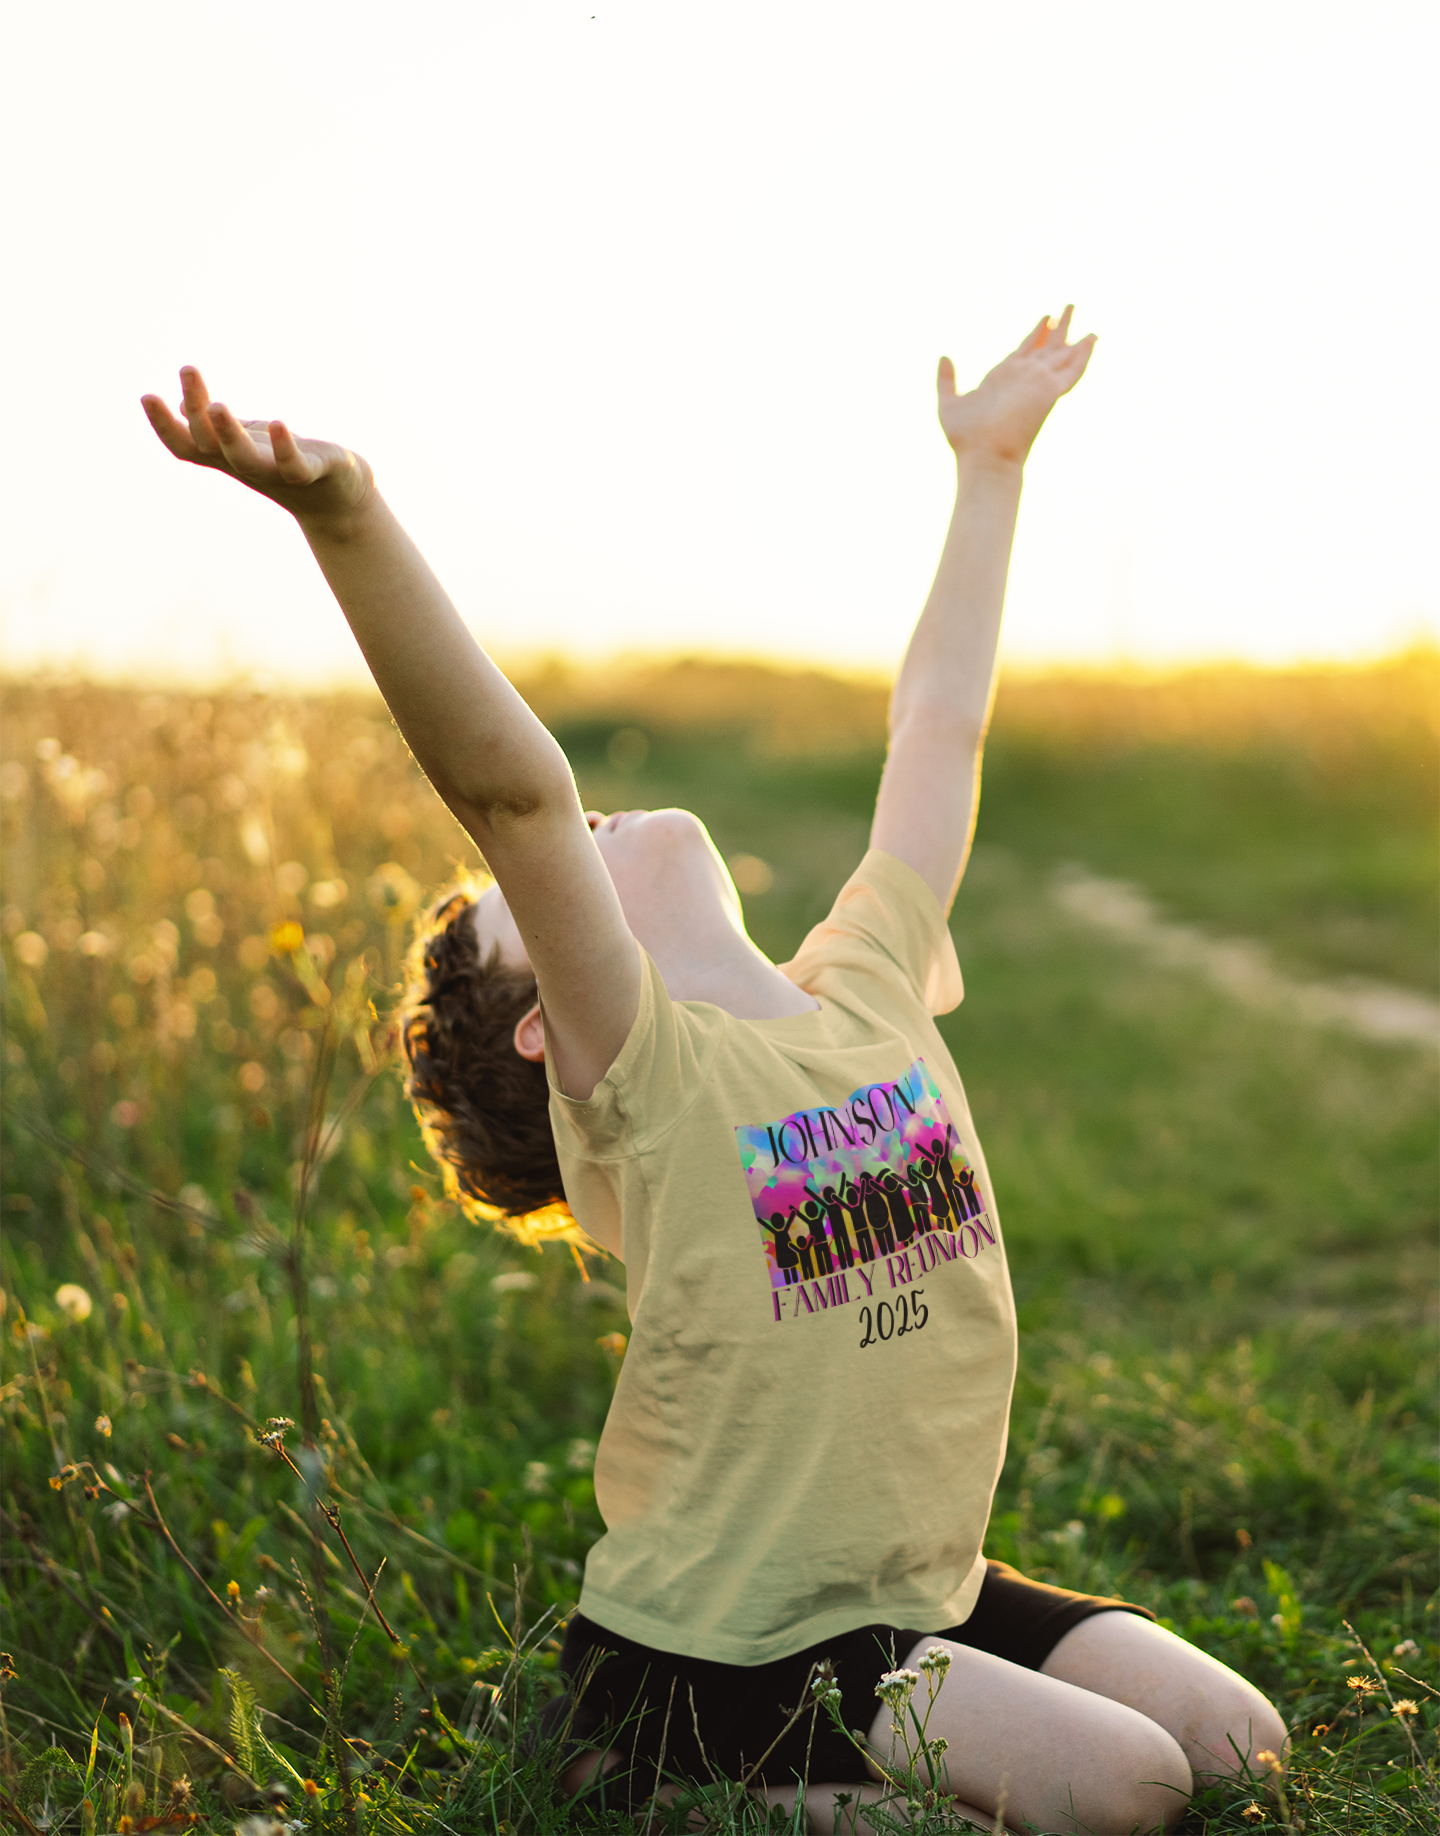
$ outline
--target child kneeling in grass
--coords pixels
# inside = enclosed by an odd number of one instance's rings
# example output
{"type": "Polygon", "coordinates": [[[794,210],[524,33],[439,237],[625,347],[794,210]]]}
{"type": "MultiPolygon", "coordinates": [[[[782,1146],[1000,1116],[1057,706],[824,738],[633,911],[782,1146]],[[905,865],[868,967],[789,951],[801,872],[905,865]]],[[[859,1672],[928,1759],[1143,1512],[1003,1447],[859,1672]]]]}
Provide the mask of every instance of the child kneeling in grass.
{"type": "Polygon", "coordinates": [[[934,1024],[963,994],[947,917],[969,850],[1006,574],[1026,457],[1051,408],[1083,375],[1094,340],[1068,341],[1069,314],[1038,327],[971,392],[958,395],[950,361],[939,366],[939,420],[957,459],[957,498],[937,575],[896,682],[869,850],[791,963],[777,967],[747,937],[738,892],[701,821],[683,810],[583,812],[562,750],[474,640],[354,453],[271,422],[239,422],[187,368],[180,416],[146,396],[151,425],[177,458],[232,474],[298,520],[415,757],[483,854],[495,884],[442,900],[417,953],[404,1024],[413,1099],[458,1192],[516,1217],[563,1201],[591,1239],[625,1262],[632,1333],[595,1464],[605,1534],[591,1551],[561,1665],[577,1681],[564,1786],[637,1803],[666,1775],[704,1779],[712,1769],[790,1806],[802,1788],[811,1829],[848,1828],[879,1772],[824,1716],[781,1733],[821,1659],[833,1662],[845,1728],[860,1728],[883,1759],[892,1711],[876,1702],[877,1677],[940,1646],[949,1659],[928,1730],[946,1739],[945,1787],[980,1818],[1049,1830],[1150,1831],[1178,1821],[1195,1782],[1285,1742],[1278,1713],[1251,1685],[1132,1606],[1037,1584],[981,1552],[1006,1436],[1015,1360],[1015,1316],[993,1193],[958,1072],[934,1024]]]}

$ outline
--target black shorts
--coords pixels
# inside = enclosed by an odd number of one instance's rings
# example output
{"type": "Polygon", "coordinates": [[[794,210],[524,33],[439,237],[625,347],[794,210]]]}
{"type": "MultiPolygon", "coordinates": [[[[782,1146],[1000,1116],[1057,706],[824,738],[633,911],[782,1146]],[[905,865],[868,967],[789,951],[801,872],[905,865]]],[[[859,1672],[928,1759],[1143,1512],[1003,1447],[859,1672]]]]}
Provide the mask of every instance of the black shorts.
{"type": "MultiPolygon", "coordinates": [[[[606,1801],[620,1806],[653,1794],[658,1773],[705,1782],[713,1773],[734,1780],[760,1759],[804,1694],[812,1665],[829,1657],[842,1693],[841,1715],[846,1728],[868,1731],[880,1705],[873,1691],[882,1673],[901,1664],[922,1637],[944,1638],[1037,1671],[1065,1633],[1094,1614],[1118,1609],[1153,1619],[1147,1609],[1117,1599],[1090,1596],[1028,1579],[1007,1564],[990,1560],[975,1606],[966,1623],[933,1631],[871,1625],[832,1637],[786,1657],[756,1666],[741,1666],[680,1656],[649,1648],[602,1628],[578,1613],[568,1622],[560,1670],[577,1694],[548,1705],[542,1731],[565,1736],[565,1754],[612,1747],[623,1753],[625,1765],[606,1780],[606,1801]]],[[[777,1784],[793,1783],[798,1775],[825,1782],[860,1783],[870,1776],[859,1753],[822,1712],[803,1716],[768,1756],[758,1777],[777,1784]]]]}

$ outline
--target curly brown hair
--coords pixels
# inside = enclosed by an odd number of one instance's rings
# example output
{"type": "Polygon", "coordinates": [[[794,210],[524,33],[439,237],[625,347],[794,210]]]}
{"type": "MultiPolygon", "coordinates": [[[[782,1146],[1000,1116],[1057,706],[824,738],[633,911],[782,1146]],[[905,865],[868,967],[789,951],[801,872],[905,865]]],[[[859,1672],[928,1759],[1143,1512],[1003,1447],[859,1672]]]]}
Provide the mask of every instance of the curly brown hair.
{"type": "Polygon", "coordinates": [[[537,999],[535,978],[504,966],[494,948],[483,962],[474,921],[476,886],[468,882],[441,895],[422,923],[407,960],[406,986],[399,1014],[401,1040],[408,1065],[406,1087],[429,1148],[444,1171],[447,1192],[471,1214],[515,1220],[565,1202],[548,1110],[549,1092],[544,1065],[522,1058],[512,1042],[516,1024],[537,999]]]}

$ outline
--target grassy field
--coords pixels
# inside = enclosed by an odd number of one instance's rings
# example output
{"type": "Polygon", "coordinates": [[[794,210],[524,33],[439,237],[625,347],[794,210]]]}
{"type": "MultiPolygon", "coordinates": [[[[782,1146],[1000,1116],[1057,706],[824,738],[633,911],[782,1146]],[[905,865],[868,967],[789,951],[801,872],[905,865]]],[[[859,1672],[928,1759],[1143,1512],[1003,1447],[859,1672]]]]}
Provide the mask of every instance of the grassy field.
{"type": "MultiPolygon", "coordinates": [[[[5,1685],[2,1812],[18,1827],[140,1831],[277,1814],[312,1829],[461,1832],[634,1828],[596,1803],[554,1804],[544,1754],[525,1751],[524,1719],[555,1690],[556,1635],[599,1527],[589,1469],[628,1325],[616,1270],[500,1237],[449,1207],[398,1089],[385,1017],[415,902],[472,851],[415,772],[378,702],[9,685],[3,739],[5,1051],[3,1546],[5,1685]]],[[[1263,941],[1291,971],[1436,988],[1436,662],[1423,654],[1367,671],[1018,680],[1001,688],[976,853],[953,918],[968,997],[946,1024],[996,1179],[1024,1332],[1012,1441],[987,1547],[1042,1577],[1135,1599],[1274,1694],[1295,1734],[1290,1771],[1197,1798],[1185,1830],[1421,1831],[1435,1828],[1437,1707],[1435,1396],[1436,1057],[1233,1007],[1211,987],[1079,927],[1049,896],[1063,862],[1140,882],[1172,916],[1263,941]]],[[[523,683],[598,807],[683,802],[703,814],[743,881],[755,937],[783,960],[859,858],[882,747],[884,694],[867,684],[696,664],[582,675],[553,666],[523,683]]],[[[709,1828],[761,1827],[750,1810],[711,1790],[709,1828]]]]}

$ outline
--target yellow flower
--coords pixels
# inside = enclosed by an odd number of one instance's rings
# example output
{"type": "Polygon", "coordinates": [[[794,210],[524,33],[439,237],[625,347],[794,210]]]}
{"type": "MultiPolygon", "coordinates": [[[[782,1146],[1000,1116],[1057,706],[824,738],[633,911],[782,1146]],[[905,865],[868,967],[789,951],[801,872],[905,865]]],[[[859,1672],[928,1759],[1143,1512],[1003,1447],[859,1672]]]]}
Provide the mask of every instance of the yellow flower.
{"type": "Polygon", "coordinates": [[[233,1579],[228,1582],[226,1590],[228,1598],[233,1602],[238,1602],[241,1595],[241,1590],[239,1584],[233,1579]]]}
{"type": "Polygon", "coordinates": [[[271,931],[269,937],[270,949],[277,955],[292,954],[300,949],[304,942],[303,928],[296,922],[287,920],[276,925],[271,931]]]}
{"type": "Polygon", "coordinates": [[[1415,1716],[1418,1712],[1418,1705],[1413,1699],[1400,1699],[1393,1704],[1393,1713],[1397,1716],[1404,1717],[1415,1716]]]}
{"type": "Polygon", "coordinates": [[[112,1424],[108,1414],[103,1413],[96,1417],[95,1426],[97,1431],[106,1438],[110,1438],[112,1434],[112,1424]]]}

